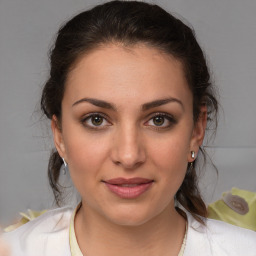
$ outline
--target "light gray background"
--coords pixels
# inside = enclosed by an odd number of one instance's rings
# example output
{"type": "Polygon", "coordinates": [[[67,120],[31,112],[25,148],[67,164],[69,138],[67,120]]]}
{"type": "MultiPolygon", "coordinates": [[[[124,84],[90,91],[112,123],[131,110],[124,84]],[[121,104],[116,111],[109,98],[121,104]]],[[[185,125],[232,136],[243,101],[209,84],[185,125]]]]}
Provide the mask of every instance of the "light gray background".
{"type": "MultiPolygon", "coordinates": [[[[52,195],[48,185],[46,170],[50,149],[52,145],[48,122],[40,119],[39,102],[41,88],[47,77],[48,71],[47,52],[57,30],[63,22],[81,10],[89,8],[103,1],[73,0],[0,0],[0,171],[0,221],[2,225],[11,221],[16,217],[18,212],[30,208],[38,210],[52,207],[52,195]]],[[[256,119],[255,115],[256,105],[256,42],[256,0],[189,0],[154,1],[166,9],[183,17],[192,24],[197,34],[198,39],[207,55],[215,82],[219,88],[223,110],[220,114],[219,128],[215,141],[210,143],[208,151],[219,170],[218,181],[211,165],[206,166],[206,174],[203,178],[201,184],[205,197],[208,203],[220,197],[222,192],[230,189],[234,186],[245,189],[256,191],[256,119]]]]}

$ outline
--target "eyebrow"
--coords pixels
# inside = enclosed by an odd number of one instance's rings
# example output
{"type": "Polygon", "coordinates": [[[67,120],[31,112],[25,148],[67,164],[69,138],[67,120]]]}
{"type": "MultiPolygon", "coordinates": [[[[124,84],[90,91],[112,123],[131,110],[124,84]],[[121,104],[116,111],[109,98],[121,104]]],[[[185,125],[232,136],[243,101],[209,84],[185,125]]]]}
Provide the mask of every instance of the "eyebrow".
{"type": "Polygon", "coordinates": [[[112,104],[102,100],[91,98],[84,98],[82,99],[81,99],[75,102],[72,106],[72,107],[80,103],[84,102],[88,102],[92,104],[93,105],[103,108],[114,110],[116,110],[116,107],[112,104]]]}
{"type": "MultiPolygon", "coordinates": [[[[150,102],[143,104],[141,108],[143,110],[141,111],[146,111],[152,108],[153,108],[167,104],[172,102],[177,103],[184,109],[184,105],[183,104],[179,99],[173,98],[172,97],[170,98],[161,99],[150,102]]],[[[116,111],[116,106],[108,102],[102,100],[91,98],[84,98],[75,102],[72,106],[72,107],[84,102],[88,102],[95,106],[116,111]]]]}
{"type": "Polygon", "coordinates": [[[153,108],[163,105],[174,102],[180,104],[178,105],[182,105],[181,106],[184,111],[184,106],[182,102],[178,99],[174,98],[170,97],[172,98],[168,98],[156,100],[148,103],[143,104],[142,106],[142,110],[145,111],[150,109],[153,108]]]}

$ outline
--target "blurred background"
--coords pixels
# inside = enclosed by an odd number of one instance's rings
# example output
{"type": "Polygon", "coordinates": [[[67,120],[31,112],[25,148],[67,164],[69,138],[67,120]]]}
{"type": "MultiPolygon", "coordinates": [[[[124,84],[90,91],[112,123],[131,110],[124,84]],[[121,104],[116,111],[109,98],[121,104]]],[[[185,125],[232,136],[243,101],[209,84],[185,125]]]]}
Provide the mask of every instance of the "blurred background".
{"type": "MultiPolygon", "coordinates": [[[[53,146],[49,122],[42,117],[39,105],[41,89],[48,76],[49,67],[47,53],[54,40],[56,32],[61,24],[74,15],[104,1],[86,0],[46,0],[42,1],[28,0],[0,0],[0,222],[2,226],[8,224],[18,217],[18,212],[29,209],[40,210],[53,207],[53,196],[48,184],[47,175],[47,167],[50,151],[53,146]]],[[[195,29],[198,40],[206,54],[212,74],[213,80],[219,91],[221,106],[218,130],[214,141],[205,141],[207,152],[218,169],[218,177],[210,163],[204,167],[205,174],[201,175],[200,187],[207,203],[213,202],[221,197],[222,192],[229,190],[233,187],[256,191],[256,50],[255,46],[256,38],[256,0],[225,0],[221,1],[203,0],[162,0],[160,1],[144,1],[158,4],[178,17],[183,19],[195,29]]],[[[68,175],[63,178],[68,179],[68,175]]]]}

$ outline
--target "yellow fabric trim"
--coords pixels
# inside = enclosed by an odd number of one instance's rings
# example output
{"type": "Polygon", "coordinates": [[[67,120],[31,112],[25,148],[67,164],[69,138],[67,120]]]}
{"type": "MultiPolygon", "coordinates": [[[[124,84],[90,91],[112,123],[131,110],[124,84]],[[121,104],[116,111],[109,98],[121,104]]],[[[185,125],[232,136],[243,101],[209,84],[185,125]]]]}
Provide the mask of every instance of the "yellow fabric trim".
{"type": "Polygon", "coordinates": [[[75,216],[77,212],[80,208],[81,207],[81,203],[80,202],[74,211],[71,218],[69,230],[69,240],[71,252],[71,256],[83,256],[82,252],[81,251],[77,242],[76,236],[75,233],[74,224],[75,216]]]}
{"type": "Polygon", "coordinates": [[[14,224],[9,226],[4,229],[5,232],[9,232],[14,230],[30,221],[45,213],[46,211],[47,213],[47,210],[39,211],[35,211],[28,209],[28,212],[26,213],[20,212],[19,214],[23,217],[17,222],[19,223],[14,224]]]}

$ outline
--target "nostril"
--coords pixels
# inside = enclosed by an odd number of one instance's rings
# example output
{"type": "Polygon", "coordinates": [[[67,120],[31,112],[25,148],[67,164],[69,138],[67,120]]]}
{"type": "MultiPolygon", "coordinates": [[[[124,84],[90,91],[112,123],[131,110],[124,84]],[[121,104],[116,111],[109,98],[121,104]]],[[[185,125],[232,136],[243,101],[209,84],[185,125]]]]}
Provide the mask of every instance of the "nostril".
{"type": "Polygon", "coordinates": [[[114,161],[115,164],[119,166],[121,166],[125,169],[130,170],[135,169],[139,167],[143,164],[143,161],[131,163],[116,161],[114,161]]]}
{"type": "Polygon", "coordinates": [[[123,133],[118,135],[119,136],[115,138],[115,140],[111,149],[111,158],[114,164],[120,166],[121,166],[125,169],[132,169],[137,168],[145,162],[146,157],[144,145],[141,140],[137,140],[137,135],[129,133],[124,135],[123,133]]]}

